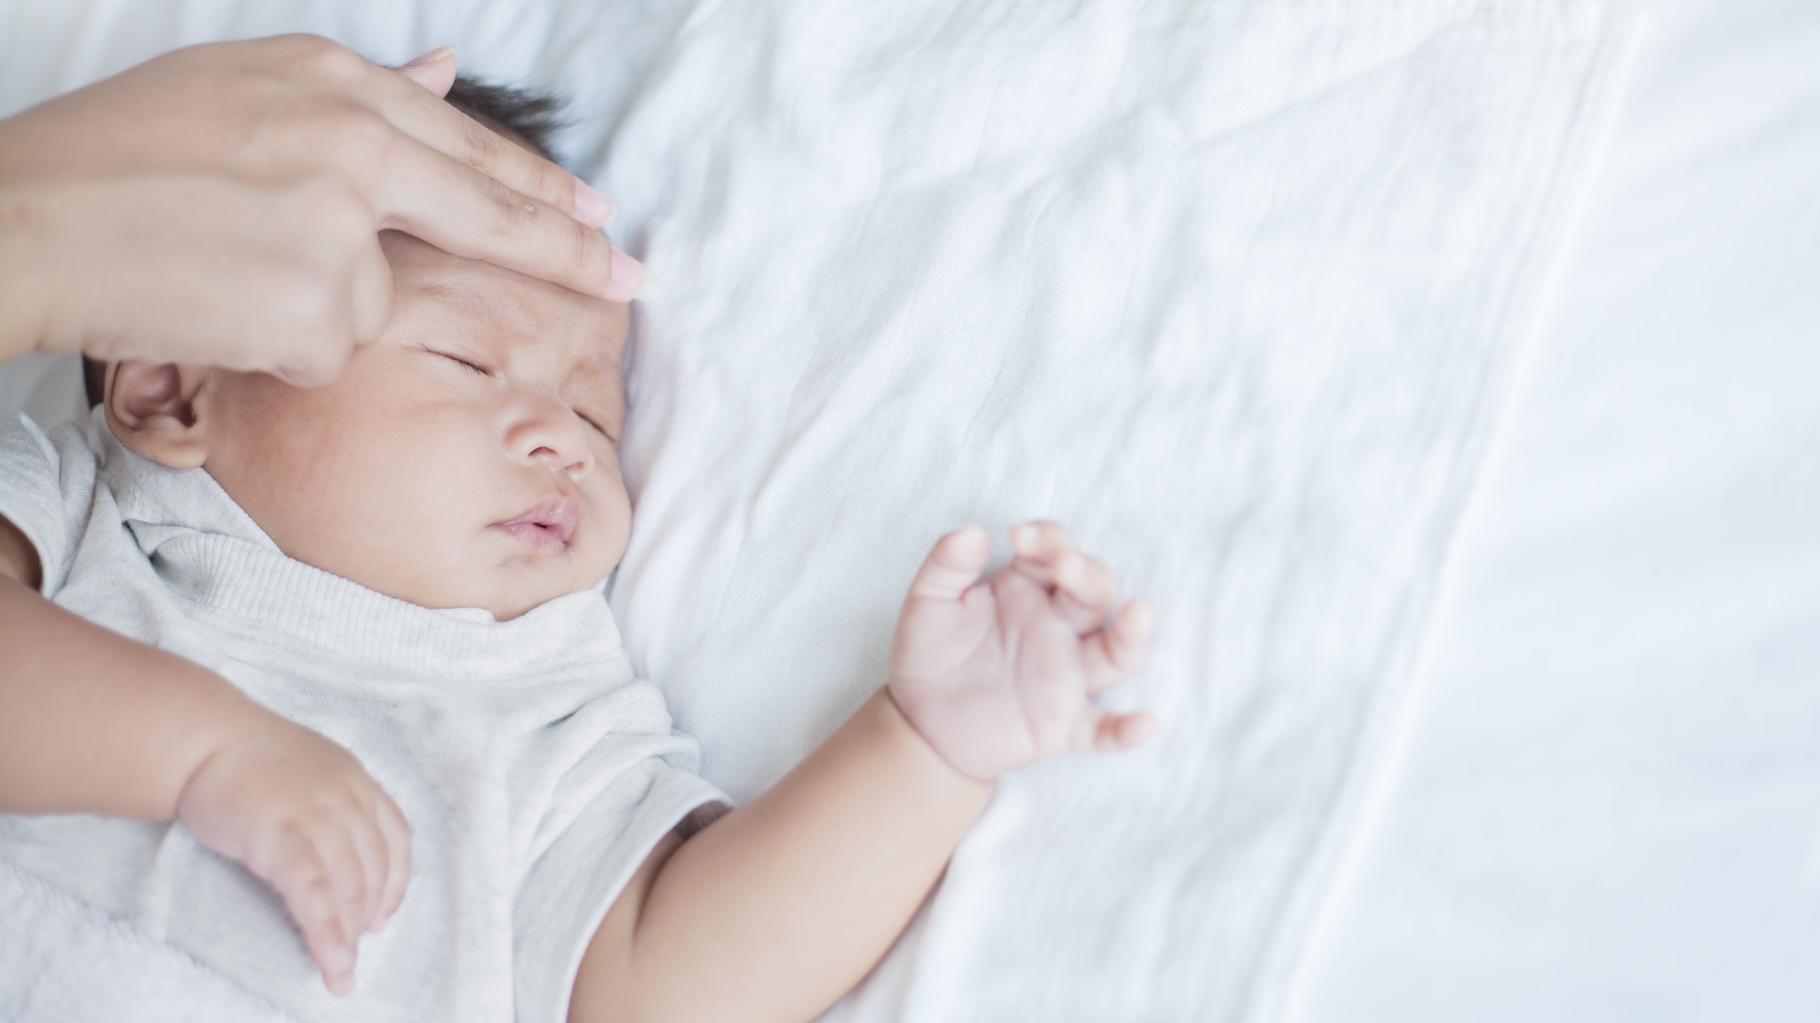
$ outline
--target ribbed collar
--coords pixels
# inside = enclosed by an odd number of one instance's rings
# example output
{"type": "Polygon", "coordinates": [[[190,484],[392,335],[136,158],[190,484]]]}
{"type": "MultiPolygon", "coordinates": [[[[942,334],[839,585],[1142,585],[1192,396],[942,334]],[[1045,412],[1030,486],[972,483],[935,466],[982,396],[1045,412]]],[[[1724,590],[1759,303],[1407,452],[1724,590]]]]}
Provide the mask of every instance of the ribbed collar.
{"type": "Polygon", "coordinates": [[[315,651],[381,671],[446,680],[496,680],[528,677],[624,659],[620,636],[600,588],[591,588],[549,601],[505,623],[481,608],[430,609],[394,598],[289,557],[204,469],[171,469],[132,453],[112,434],[101,408],[95,409],[88,427],[99,458],[99,471],[131,535],[169,591],[205,621],[308,654],[315,651]]]}

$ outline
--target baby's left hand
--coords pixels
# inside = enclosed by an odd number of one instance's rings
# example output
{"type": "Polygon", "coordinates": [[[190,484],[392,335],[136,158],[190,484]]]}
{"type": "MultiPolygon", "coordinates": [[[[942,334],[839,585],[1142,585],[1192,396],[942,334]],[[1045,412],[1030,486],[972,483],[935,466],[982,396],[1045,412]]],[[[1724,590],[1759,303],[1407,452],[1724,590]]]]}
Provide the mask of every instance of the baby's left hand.
{"type": "Polygon", "coordinates": [[[914,579],[895,633],[887,691],[913,726],[954,768],[983,782],[1040,759],[1068,753],[1121,751],[1139,745],[1155,730],[1156,720],[1148,713],[1112,714],[1099,709],[1090,699],[1138,670],[1147,656],[1153,612],[1146,600],[1132,600],[1106,625],[1117,600],[1117,581],[1107,567],[1077,551],[1067,530],[1055,522],[1035,521],[1013,528],[1014,562],[988,582],[978,579],[990,553],[988,534],[975,524],[962,527],[939,540],[914,579]]]}

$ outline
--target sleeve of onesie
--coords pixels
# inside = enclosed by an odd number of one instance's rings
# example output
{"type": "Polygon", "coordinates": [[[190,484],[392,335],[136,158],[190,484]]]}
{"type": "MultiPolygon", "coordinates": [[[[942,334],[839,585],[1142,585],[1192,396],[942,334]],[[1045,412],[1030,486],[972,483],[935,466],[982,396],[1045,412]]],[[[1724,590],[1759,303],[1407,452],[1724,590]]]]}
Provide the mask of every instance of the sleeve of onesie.
{"type": "Polygon", "coordinates": [[[554,786],[536,797],[549,799],[530,850],[530,860],[514,905],[514,950],[517,1017],[534,1023],[563,1023],[582,956],[609,908],[660,840],[674,828],[690,835],[732,808],[725,794],[698,774],[700,747],[694,738],[673,730],[661,693],[648,681],[632,680],[550,727],[537,743],[540,755],[557,757],[554,786]]]}
{"type": "Polygon", "coordinates": [[[0,513],[24,534],[38,554],[42,570],[41,594],[52,598],[66,579],[93,500],[96,477],[96,459],[77,423],[60,424],[48,435],[28,416],[20,412],[0,420],[0,513]]]}

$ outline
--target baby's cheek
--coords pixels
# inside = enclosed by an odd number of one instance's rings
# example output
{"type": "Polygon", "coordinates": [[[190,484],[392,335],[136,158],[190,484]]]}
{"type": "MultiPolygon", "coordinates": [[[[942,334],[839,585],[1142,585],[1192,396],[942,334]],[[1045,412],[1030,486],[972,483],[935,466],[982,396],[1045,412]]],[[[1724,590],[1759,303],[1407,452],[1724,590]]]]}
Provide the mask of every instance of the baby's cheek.
{"type": "Polygon", "coordinates": [[[615,485],[597,501],[597,530],[600,542],[590,554],[589,572],[603,579],[613,571],[623,557],[631,533],[632,509],[629,496],[623,485],[615,485]]]}

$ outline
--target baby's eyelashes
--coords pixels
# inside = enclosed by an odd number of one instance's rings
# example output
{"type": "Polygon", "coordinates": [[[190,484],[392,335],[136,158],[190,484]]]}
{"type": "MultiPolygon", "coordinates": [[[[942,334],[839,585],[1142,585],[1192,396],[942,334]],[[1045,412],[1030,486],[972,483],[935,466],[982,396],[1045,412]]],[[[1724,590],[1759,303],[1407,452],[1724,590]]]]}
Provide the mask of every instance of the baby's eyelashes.
{"type": "Polygon", "coordinates": [[[434,351],[434,354],[440,355],[484,376],[493,377],[491,370],[469,359],[447,352],[434,351]]]}
{"type": "Polygon", "coordinates": [[[603,426],[593,416],[577,411],[577,416],[609,441],[617,445],[618,439],[603,426]]]}
{"type": "MultiPolygon", "coordinates": [[[[471,358],[448,351],[432,348],[426,345],[418,345],[421,350],[454,362],[480,375],[492,378],[496,375],[491,369],[471,358]]],[[[570,410],[587,425],[616,446],[620,440],[603,425],[604,419],[578,409],[570,410]]]]}

